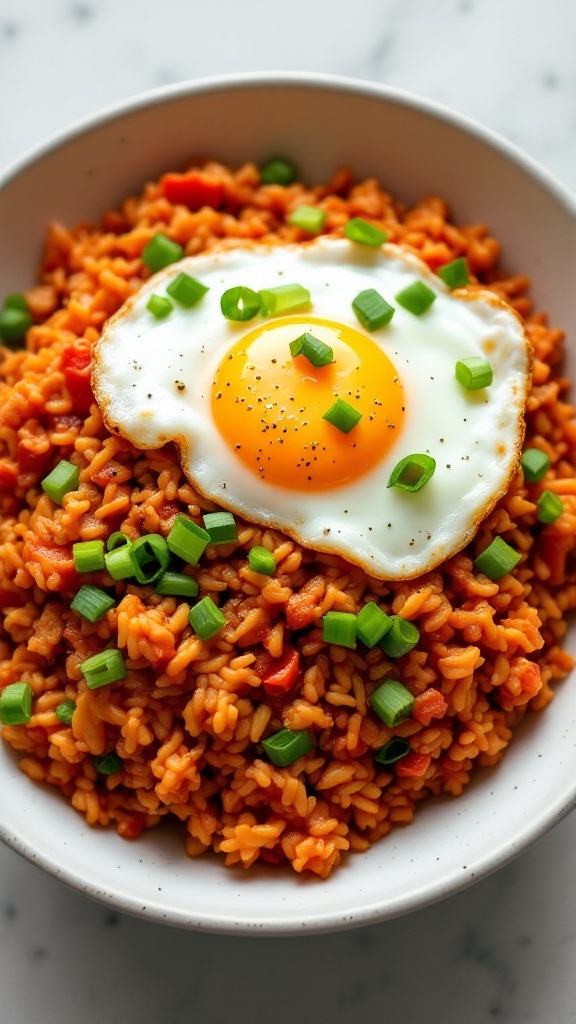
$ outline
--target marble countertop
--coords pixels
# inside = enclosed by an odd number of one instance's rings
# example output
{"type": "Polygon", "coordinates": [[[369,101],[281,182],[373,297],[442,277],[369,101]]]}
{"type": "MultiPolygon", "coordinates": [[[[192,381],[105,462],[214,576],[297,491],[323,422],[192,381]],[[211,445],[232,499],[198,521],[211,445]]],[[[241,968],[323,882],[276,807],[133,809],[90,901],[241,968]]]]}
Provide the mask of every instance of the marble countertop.
{"type": "MultiPolygon", "coordinates": [[[[84,1024],[150,1024],[199,1020],[206,1024],[283,1024],[328,1019],[336,1024],[346,1021],[448,1024],[573,1022],[576,1002],[576,818],[574,814],[514,862],[472,888],[433,907],[392,922],[339,934],[295,939],[258,939],[192,934],[129,918],[93,903],[39,871],[6,848],[0,849],[0,1018],[11,1024],[51,1024],[80,1015],[84,1024]],[[217,997],[223,992],[233,999],[233,1012],[217,997]]],[[[0,7],[0,168],[55,132],[99,108],[154,86],[225,72],[288,69],[331,72],[388,83],[435,99],[479,120],[519,145],[571,188],[576,190],[576,67],[573,56],[576,8],[562,0],[354,0],[292,0],[289,8],[273,0],[163,0],[146,19],[142,0],[2,0],[0,7]]]]}

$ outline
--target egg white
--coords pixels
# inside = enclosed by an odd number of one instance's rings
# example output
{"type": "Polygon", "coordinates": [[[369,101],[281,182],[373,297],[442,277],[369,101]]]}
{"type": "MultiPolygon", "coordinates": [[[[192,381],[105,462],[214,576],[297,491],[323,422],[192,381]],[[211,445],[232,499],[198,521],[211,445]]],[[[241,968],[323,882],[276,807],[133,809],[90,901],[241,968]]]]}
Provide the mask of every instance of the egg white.
{"type": "Polygon", "coordinates": [[[452,293],[418,258],[390,244],[375,250],[343,239],[322,238],[305,245],[268,245],[220,251],[185,259],[152,276],[107,324],[94,353],[93,389],[109,429],[130,439],[139,449],[155,449],[172,440],[179,445],[185,474],[204,495],[253,522],[282,529],[305,546],[343,556],[376,577],[393,580],[415,578],[464,547],[507,487],[518,463],[524,431],[524,413],[530,380],[531,350],[518,315],[490,293],[471,289],[452,293]],[[405,422],[392,449],[371,472],[344,487],[323,491],[299,491],[273,485],[251,474],[221,438],[211,413],[211,387],[216,369],[232,345],[258,322],[235,323],[225,320],[219,306],[223,291],[241,284],[256,290],[290,282],[299,282],[311,292],[310,314],[353,326],[385,351],[398,372],[405,394],[405,422]],[[165,295],[167,285],[183,270],[210,288],[205,297],[189,311],[178,305],[164,320],[156,320],[145,307],[152,293],[165,295]],[[437,461],[433,478],[416,494],[386,487],[393,468],[407,454],[428,453],[437,461]],[[362,330],[351,308],[352,299],[365,288],[376,288],[396,309],[390,325],[371,333],[362,330]],[[475,355],[488,357],[495,375],[491,387],[467,393],[455,379],[455,361],[475,355]],[[397,304],[394,295],[418,277],[436,293],[436,302],[419,318],[397,304]]]}

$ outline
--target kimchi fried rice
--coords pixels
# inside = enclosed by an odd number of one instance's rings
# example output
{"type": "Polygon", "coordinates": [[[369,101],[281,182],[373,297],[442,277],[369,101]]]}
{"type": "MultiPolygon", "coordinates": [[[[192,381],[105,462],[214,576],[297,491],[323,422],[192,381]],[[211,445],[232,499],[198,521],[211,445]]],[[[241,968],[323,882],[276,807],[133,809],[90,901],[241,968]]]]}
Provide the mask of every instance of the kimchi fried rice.
{"type": "Polygon", "coordinates": [[[531,309],[528,278],[503,274],[499,264],[499,243],[482,224],[455,226],[443,198],[427,197],[408,209],[373,179],[357,183],[348,169],[339,170],[328,185],[264,184],[253,163],[234,170],[209,162],[196,168],[197,197],[173,202],[162,178],[103,217],[101,225],[50,226],[38,284],[24,293],[32,322],[24,347],[0,349],[0,689],[26,682],[32,692],[29,720],[3,724],[2,738],[18,752],[20,768],[34,781],[55,786],[92,827],[113,824],[122,837],[132,838],[167,819],[177,820],[191,858],[210,850],[223,855],[226,864],[250,867],[257,859],[326,878],[348,850],[359,852],[413,818],[417,804],[429,795],[461,794],[475,767],[496,764],[528,709],[542,711],[574,661],[562,648],[567,614],[576,604],[576,424],[561,372],[562,332],[531,309]],[[434,271],[457,257],[466,257],[472,284],[483,283],[521,315],[534,352],[525,446],[542,450],[552,463],[542,479],[528,483],[521,467],[470,545],[433,571],[411,581],[389,582],[372,578],[339,557],[304,549],[286,535],[237,518],[237,541],[207,547],[196,566],[185,570],[224,613],[225,625],[215,636],[203,641],[189,622],[190,598],[162,595],[130,578],[114,580],[106,569],[78,574],[71,545],[79,541],[106,540],[119,530],[132,542],[145,534],[168,536],[179,513],[202,526],[204,513],[218,510],[187,481],[174,446],[146,452],[107,430],[90,386],[91,350],[105,323],[151,274],[140,254],[159,231],[193,255],[220,246],[303,241],[309,236],[286,218],[303,203],[326,213],[322,232],[340,237],[349,218],[361,217],[385,231],[389,240],[413,251],[434,271]],[[357,612],[369,602],[416,625],[420,639],[408,653],[393,659],[379,645],[352,649],[323,641],[322,618],[329,611],[357,612]],[[374,712],[369,699],[386,679],[399,680],[411,697],[410,715],[391,727],[374,712]],[[495,581],[474,568],[474,559],[498,536],[523,556],[514,569],[495,581]],[[108,685],[89,688],[80,666],[107,648],[121,651],[127,674],[108,685]],[[307,751],[285,766],[273,763],[262,743],[283,729],[308,733],[307,751]],[[70,606],[82,583],[96,587],[113,597],[114,605],[93,624],[70,606]],[[57,503],[40,484],[63,459],[79,469],[79,483],[57,503]],[[562,499],[562,515],[547,526],[537,521],[537,501],[544,488],[562,499]],[[275,570],[270,576],[249,568],[248,553],[257,545],[274,554],[275,570]],[[388,764],[374,759],[393,737],[404,740],[402,756],[388,764]],[[265,686],[266,679],[287,671],[296,668],[287,688],[265,686]]]}

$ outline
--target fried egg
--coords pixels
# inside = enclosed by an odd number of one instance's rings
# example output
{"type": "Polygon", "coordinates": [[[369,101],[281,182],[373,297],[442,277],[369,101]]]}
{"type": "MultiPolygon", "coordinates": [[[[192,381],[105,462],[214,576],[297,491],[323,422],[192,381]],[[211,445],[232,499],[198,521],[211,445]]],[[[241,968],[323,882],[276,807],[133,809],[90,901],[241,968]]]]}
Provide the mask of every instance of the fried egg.
{"type": "Polygon", "coordinates": [[[519,316],[490,292],[469,288],[453,292],[416,257],[391,244],[374,249],[343,239],[325,237],[303,245],[268,245],[217,251],[184,259],[155,274],[107,323],[94,355],[93,389],[108,428],[142,449],[155,449],[173,440],[179,448],[184,473],[202,495],[250,521],[282,530],[306,547],[342,556],[379,579],[414,579],[465,547],[508,486],[520,458],[532,354],[519,316]],[[222,293],[239,285],[257,290],[297,282],[310,292],[310,304],[286,315],[261,317],[242,323],[226,320],[220,308],[222,293]],[[157,320],[146,307],[151,295],[167,296],[166,288],[183,271],[209,289],[190,310],[175,302],[170,315],[157,320]],[[427,454],[437,463],[432,478],[414,493],[389,485],[393,469],[405,456],[427,454]],[[396,310],[389,324],[371,332],[356,317],[351,304],[360,291],[374,288],[396,310]],[[491,386],[468,392],[455,377],[455,362],[477,356],[488,360],[494,377],[491,386]],[[289,344],[307,332],[333,349],[333,362],[317,368],[302,354],[293,356],[289,344]],[[394,296],[418,279],[436,294],[434,303],[420,317],[401,306],[394,296]],[[338,398],[362,414],[348,434],[323,417],[338,398]]]}

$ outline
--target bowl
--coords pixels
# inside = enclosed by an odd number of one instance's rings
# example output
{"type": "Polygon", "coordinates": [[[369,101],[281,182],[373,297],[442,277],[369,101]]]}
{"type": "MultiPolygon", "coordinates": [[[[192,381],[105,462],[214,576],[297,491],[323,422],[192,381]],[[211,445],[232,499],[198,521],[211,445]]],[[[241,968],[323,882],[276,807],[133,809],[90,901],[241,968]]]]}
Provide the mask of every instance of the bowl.
{"type": "MultiPolygon", "coordinates": [[[[183,84],[144,95],[98,115],[44,145],[8,171],[0,184],[0,276],[5,294],[33,283],[47,226],[54,218],[68,224],[97,217],[166,169],[177,168],[199,153],[233,164],[281,153],[293,157],[306,181],[326,180],[339,165],[351,164],[358,176],[378,176],[393,194],[409,202],[429,193],[447,197],[457,222],[486,222],[501,241],[504,266],[531,276],[536,307],[549,310],[552,323],[565,327],[570,342],[576,335],[571,269],[576,265],[576,211],[574,199],[529,158],[487,130],[424,99],[376,85],[334,77],[286,73],[237,76],[183,84]]],[[[190,861],[175,833],[154,829],[130,844],[110,830],[94,830],[54,792],[34,784],[19,771],[12,750],[0,745],[0,831],[3,840],[35,864],[93,898],[133,914],[189,928],[232,933],[300,934],[372,923],[419,908],[459,890],[505,864],[558,821],[576,804],[576,690],[572,680],[560,683],[555,701],[540,715],[526,717],[504,759],[493,769],[478,772],[460,799],[439,798],[422,806],[412,827],[394,831],[364,854],[354,854],[326,882],[263,866],[249,872],[226,869],[215,856],[190,861]]],[[[576,374],[576,348],[568,350],[567,373],[576,374]]],[[[572,629],[566,647],[575,653],[576,639],[572,629]]]]}

